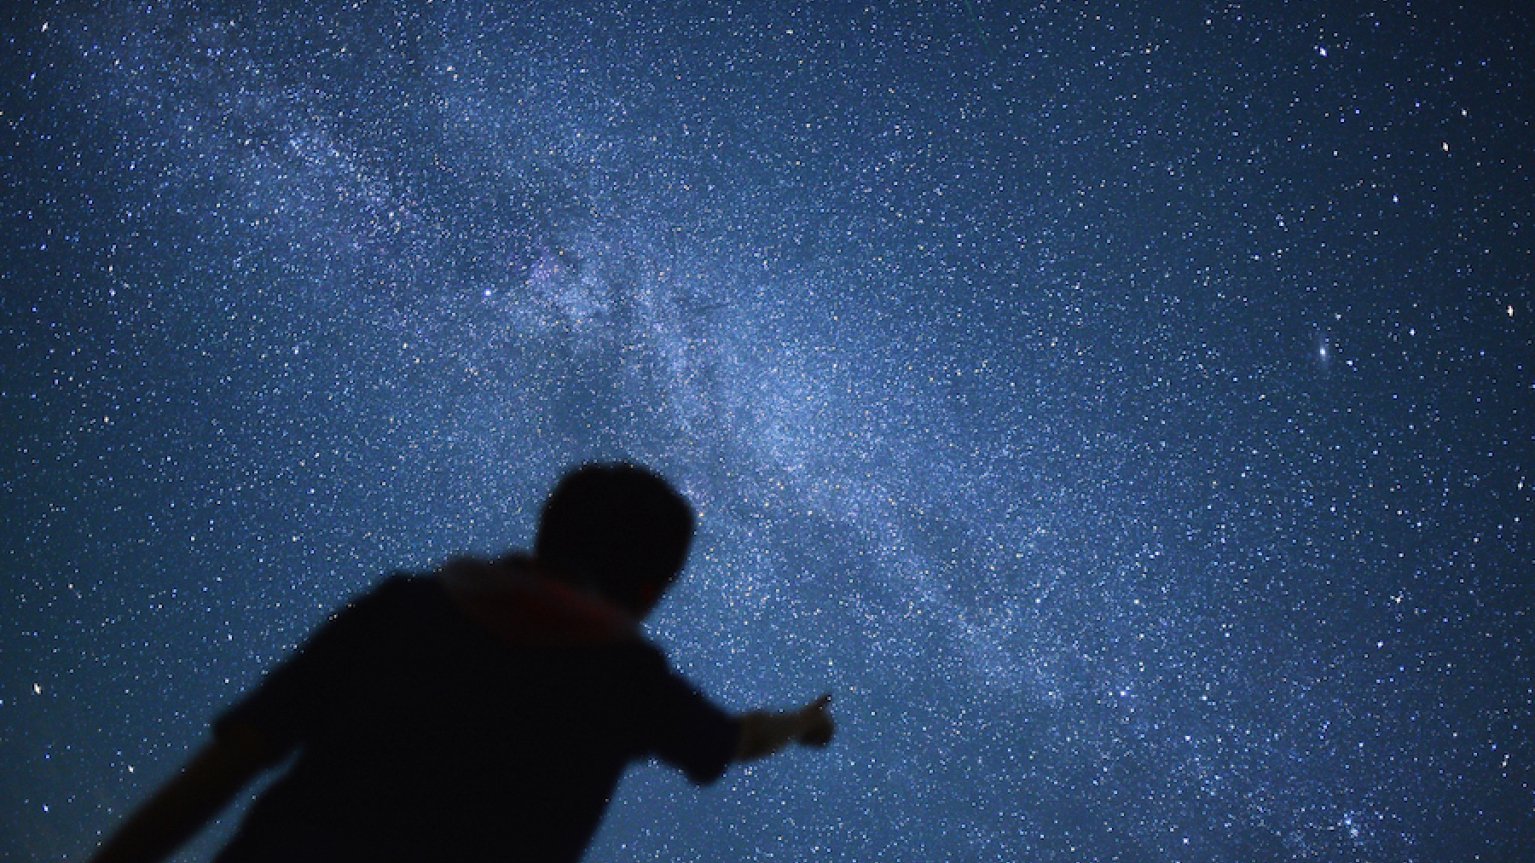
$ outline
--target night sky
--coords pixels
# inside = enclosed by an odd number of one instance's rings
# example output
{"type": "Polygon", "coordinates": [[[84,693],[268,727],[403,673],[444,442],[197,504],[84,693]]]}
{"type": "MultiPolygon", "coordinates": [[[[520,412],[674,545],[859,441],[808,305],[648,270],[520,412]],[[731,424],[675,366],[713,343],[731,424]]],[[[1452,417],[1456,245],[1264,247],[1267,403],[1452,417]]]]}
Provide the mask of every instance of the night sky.
{"type": "MultiPolygon", "coordinates": [[[[702,523],[686,575],[648,627],[678,667],[727,708],[788,707],[830,690],[841,734],[830,749],[759,762],[702,791],[656,765],[628,773],[588,860],[1529,861],[1535,821],[1535,15],[1488,4],[1165,4],[876,4],[490,4],[399,2],[5,4],[0,33],[0,860],[80,859],[207,736],[208,723],[340,604],[391,572],[526,545],[541,498],[567,466],[600,457],[651,464],[696,502],[702,523]]],[[[185,855],[202,860],[234,823],[232,812],[185,855]]]]}

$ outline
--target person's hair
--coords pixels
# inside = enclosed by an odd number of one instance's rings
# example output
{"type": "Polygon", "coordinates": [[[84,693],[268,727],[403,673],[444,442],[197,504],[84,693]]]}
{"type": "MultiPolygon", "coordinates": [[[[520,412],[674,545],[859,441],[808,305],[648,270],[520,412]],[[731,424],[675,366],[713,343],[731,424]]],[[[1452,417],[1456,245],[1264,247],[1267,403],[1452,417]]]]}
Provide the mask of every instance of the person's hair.
{"type": "Polygon", "coordinates": [[[544,504],[535,542],[534,556],[585,586],[595,590],[627,609],[642,610],[681,572],[694,530],[694,514],[684,499],[670,485],[649,470],[628,463],[596,463],[583,466],[563,476],[544,504]]]}

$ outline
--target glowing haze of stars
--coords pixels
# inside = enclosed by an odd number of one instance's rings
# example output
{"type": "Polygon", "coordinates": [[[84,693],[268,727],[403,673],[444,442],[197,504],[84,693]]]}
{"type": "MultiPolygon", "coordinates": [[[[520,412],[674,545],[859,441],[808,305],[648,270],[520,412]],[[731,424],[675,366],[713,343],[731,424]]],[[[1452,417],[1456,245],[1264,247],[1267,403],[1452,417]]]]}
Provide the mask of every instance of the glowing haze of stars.
{"type": "MultiPolygon", "coordinates": [[[[697,503],[702,527],[685,578],[649,627],[679,667],[733,710],[833,693],[842,734],[831,749],[745,768],[704,791],[653,765],[628,774],[590,860],[1509,860],[1535,846],[1532,727],[1532,259],[1534,32],[1529,15],[1417,5],[1365,12],[1327,4],[1193,5],[1163,14],[1090,5],[636,5],[326,3],[6,5],[0,95],[0,325],[4,332],[0,675],[0,858],[77,860],[206,735],[207,723],[339,604],[389,572],[526,543],[541,496],[567,465],[622,456],[658,467],[697,503]]],[[[202,860],[233,814],[186,855],[202,860]]]]}

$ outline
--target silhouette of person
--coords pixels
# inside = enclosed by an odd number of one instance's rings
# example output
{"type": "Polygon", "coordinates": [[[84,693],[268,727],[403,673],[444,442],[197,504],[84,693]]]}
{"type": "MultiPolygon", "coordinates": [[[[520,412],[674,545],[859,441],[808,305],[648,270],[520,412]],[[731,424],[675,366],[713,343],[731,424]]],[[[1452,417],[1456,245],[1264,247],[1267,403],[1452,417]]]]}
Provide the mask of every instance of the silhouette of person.
{"type": "Polygon", "coordinates": [[[199,829],[257,774],[291,756],[287,770],[258,798],[217,860],[221,863],[328,861],[481,860],[573,861],[580,858],[627,763],[654,756],[682,770],[696,784],[713,782],[731,762],[764,757],[794,742],[823,747],[834,733],[826,695],[797,710],[728,715],[676,674],[638,627],[682,569],[693,531],[694,515],[682,497],[652,472],[625,463],[584,466],[563,478],[544,505],[532,554],[453,561],[432,575],[395,575],[339,611],[294,654],[213,723],[213,738],[97,851],[97,862],[162,860],[199,829]]]}

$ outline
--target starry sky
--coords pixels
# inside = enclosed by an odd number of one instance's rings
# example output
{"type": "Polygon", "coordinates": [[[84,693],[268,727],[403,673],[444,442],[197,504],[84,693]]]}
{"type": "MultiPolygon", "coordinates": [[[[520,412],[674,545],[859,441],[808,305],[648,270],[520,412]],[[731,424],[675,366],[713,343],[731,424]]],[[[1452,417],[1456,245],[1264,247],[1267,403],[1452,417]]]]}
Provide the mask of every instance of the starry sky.
{"type": "MultiPolygon", "coordinates": [[[[702,791],[653,764],[630,771],[589,860],[1504,861],[1535,846],[1535,536],[1535,290],[1535,13],[1423,3],[990,4],[290,2],[6,4],[0,21],[0,770],[0,859],[79,859],[207,735],[208,722],[340,604],[391,572],[526,544],[543,494],[569,465],[618,456],[655,466],[696,502],[702,523],[686,576],[648,626],[679,668],[730,709],[792,705],[830,690],[841,733],[833,747],[755,764],[702,791]]],[[[183,857],[203,860],[235,821],[231,812],[183,857]]]]}

